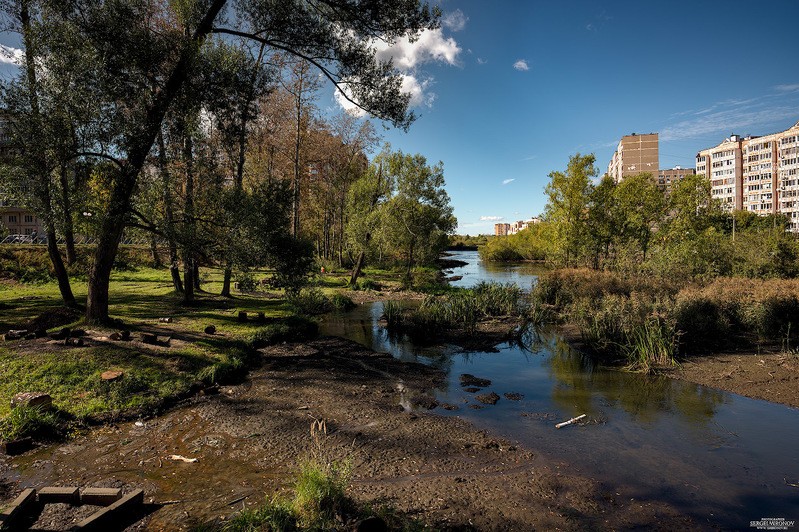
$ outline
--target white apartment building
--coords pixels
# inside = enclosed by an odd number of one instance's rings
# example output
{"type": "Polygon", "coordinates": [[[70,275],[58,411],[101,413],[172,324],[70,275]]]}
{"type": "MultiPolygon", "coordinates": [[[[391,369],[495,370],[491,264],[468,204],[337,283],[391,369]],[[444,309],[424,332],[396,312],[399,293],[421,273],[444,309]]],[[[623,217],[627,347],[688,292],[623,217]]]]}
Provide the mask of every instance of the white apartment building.
{"type": "Polygon", "coordinates": [[[733,134],[717,146],[698,152],[696,159],[696,173],[708,176],[711,182],[712,197],[720,201],[727,210],[747,210],[763,216],[780,212],[789,218],[791,231],[799,233],[799,122],[785,131],[763,136],[742,138],[733,134]]]}
{"type": "Polygon", "coordinates": [[[742,150],[743,141],[739,135],[732,135],[717,146],[699,152],[696,157],[696,173],[708,176],[711,182],[711,194],[713,198],[719,201],[725,210],[742,209],[742,202],[740,185],[743,173],[742,150]]]}

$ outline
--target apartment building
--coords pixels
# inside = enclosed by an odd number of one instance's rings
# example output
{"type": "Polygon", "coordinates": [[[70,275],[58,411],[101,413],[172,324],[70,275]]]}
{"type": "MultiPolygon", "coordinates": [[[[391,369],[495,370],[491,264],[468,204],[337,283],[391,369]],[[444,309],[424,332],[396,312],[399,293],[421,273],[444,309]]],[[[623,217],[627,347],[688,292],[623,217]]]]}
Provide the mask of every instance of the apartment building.
{"type": "Polygon", "coordinates": [[[799,233],[799,121],[794,126],[784,131],[762,136],[750,136],[743,138],[733,134],[717,146],[700,151],[696,158],[696,173],[708,176],[711,182],[712,197],[720,201],[727,210],[746,210],[762,215],[781,213],[789,218],[791,231],[799,233]]]}
{"type": "Polygon", "coordinates": [[[506,223],[498,223],[494,225],[495,236],[507,236],[510,230],[510,224],[506,223]]]}
{"type": "MultiPolygon", "coordinates": [[[[29,236],[35,233],[42,234],[43,230],[40,218],[32,211],[21,206],[19,201],[20,191],[7,187],[0,189],[0,232],[6,232],[12,235],[24,235],[29,236]]],[[[0,164],[5,164],[11,161],[16,151],[8,131],[10,124],[8,115],[0,110],[0,164]]]]}
{"type": "Polygon", "coordinates": [[[695,169],[691,168],[683,168],[680,166],[675,166],[674,168],[668,169],[662,169],[658,170],[658,175],[657,184],[660,189],[664,191],[666,195],[670,194],[673,188],[678,182],[683,180],[686,176],[695,174],[695,169]]]}
{"type": "Polygon", "coordinates": [[[614,153],[608,166],[607,173],[618,183],[628,176],[648,172],[654,176],[659,171],[659,142],[658,133],[640,134],[633,133],[622,137],[614,153]]]}
{"type": "Polygon", "coordinates": [[[711,182],[711,194],[713,198],[719,201],[725,210],[739,210],[743,208],[743,189],[742,185],[743,171],[743,158],[744,140],[738,135],[733,134],[717,146],[700,151],[696,157],[696,173],[707,176],[711,182]]]}

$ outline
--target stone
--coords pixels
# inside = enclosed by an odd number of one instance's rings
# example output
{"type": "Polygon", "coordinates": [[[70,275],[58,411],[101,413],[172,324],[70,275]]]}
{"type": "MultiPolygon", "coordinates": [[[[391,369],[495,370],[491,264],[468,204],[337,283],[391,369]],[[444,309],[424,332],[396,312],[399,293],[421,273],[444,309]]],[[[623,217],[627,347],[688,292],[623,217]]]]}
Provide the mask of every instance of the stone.
{"type": "Polygon", "coordinates": [[[469,374],[460,374],[460,380],[461,386],[477,387],[482,388],[486,387],[491,385],[491,381],[487,379],[478,378],[473,375],[469,374]]]}
{"type": "Polygon", "coordinates": [[[513,392],[509,392],[511,393],[505,393],[503,394],[506,399],[514,401],[519,401],[523,399],[524,395],[519,393],[513,392]]]}
{"type": "Polygon", "coordinates": [[[45,410],[52,408],[52,398],[49,394],[42,392],[21,392],[13,396],[11,400],[11,409],[21,406],[30,407],[45,410]]]}
{"type": "Polygon", "coordinates": [[[131,337],[130,331],[126,330],[124,330],[120,332],[121,338],[124,341],[129,341],[131,337]]]}
{"type": "Polygon", "coordinates": [[[67,327],[63,328],[57,332],[50,334],[50,338],[56,340],[62,340],[68,338],[70,335],[71,330],[67,327]]]}
{"type": "Polygon", "coordinates": [[[2,452],[10,456],[13,456],[21,454],[33,448],[34,445],[32,437],[26,437],[21,439],[4,442],[1,447],[2,452]]]}
{"type": "Polygon", "coordinates": [[[494,405],[499,401],[500,397],[494,392],[487,394],[483,394],[475,396],[475,399],[483,404],[494,405]]]}
{"type": "Polygon", "coordinates": [[[216,330],[216,327],[213,325],[209,325],[205,327],[204,332],[207,334],[211,335],[215,334],[216,330]]]}
{"type": "Polygon", "coordinates": [[[467,387],[463,389],[465,390],[464,391],[469,393],[473,393],[477,392],[481,390],[481,388],[473,387],[467,387]]]}
{"type": "Polygon", "coordinates": [[[69,337],[64,340],[64,345],[67,346],[81,347],[85,344],[82,338],[80,338],[69,337]]]}
{"type": "Polygon", "coordinates": [[[5,529],[11,529],[15,527],[17,522],[26,511],[28,507],[35,503],[36,499],[36,489],[28,488],[23,491],[10,505],[4,508],[0,514],[0,528],[5,529]]]}
{"type": "Polygon", "coordinates": [[[117,501],[122,497],[122,493],[121,489],[115,488],[84,488],[80,494],[80,502],[83,504],[87,504],[101,506],[107,506],[112,504],[117,501]]]}
{"type": "Polygon", "coordinates": [[[124,372],[116,370],[110,370],[102,373],[101,378],[103,381],[112,382],[122,379],[124,372]]]}
{"type": "Polygon", "coordinates": [[[247,322],[248,320],[248,315],[246,311],[239,311],[238,314],[238,318],[237,318],[239,322],[247,322]]]}
{"type": "Polygon", "coordinates": [[[38,502],[43,504],[58,503],[77,505],[80,503],[79,487],[45,487],[38,490],[38,502]]]}
{"type": "Polygon", "coordinates": [[[150,344],[156,344],[157,342],[157,335],[150,333],[142,333],[141,336],[141,340],[143,343],[150,344]]]}
{"type": "Polygon", "coordinates": [[[173,321],[171,317],[161,317],[163,318],[159,318],[159,322],[162,323],[172,323],[172,321],[173,321]]]}
{"type": "Polygon", "coordinates": [[[120,341],[122,338],[121,334],[117,332],[116,332],[109,334],[109,339],[113,341],[120,341]]]}
{"type": "Polygon", "coordinates": [[[115,501],[109,505],[86,518],[73,527],[73,530],[90,531],[102,531],[118,529],[119,523],[127,515],[138,510],[142,507],[144,499],[144,492],[140,489],[136,489],[115,501]]]}

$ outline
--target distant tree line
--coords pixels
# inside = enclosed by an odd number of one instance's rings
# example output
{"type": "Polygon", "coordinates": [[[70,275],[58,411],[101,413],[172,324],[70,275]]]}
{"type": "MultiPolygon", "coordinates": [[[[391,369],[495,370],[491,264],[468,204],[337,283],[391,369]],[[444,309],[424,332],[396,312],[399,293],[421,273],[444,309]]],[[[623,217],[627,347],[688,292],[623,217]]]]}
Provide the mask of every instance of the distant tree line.
{"type": "Polygon", "coordinates": [[[788,221],[783,215],[760,216],[748,211],[728,211],[712,198],[709,179],[702,175],[690,175],[675,183],[669,195],[658,187],[652,174],[644,173],[627,177],[617,184],[607,174],[595,183],[597,173],[594,155],[576,155],[571,157],[565,171],[556,171],[549,174],[550,181],[546,187],[547,203],[542,222],[511,236],[492,238],[480,251],[487,260],[545,260],[556,266],[573,267],[579,266],[632,273],[647,273],[693,278],[739,275],[751,277],[795,277],[799,271],[799,244],[794,234],[786,232],[788,221]]]}

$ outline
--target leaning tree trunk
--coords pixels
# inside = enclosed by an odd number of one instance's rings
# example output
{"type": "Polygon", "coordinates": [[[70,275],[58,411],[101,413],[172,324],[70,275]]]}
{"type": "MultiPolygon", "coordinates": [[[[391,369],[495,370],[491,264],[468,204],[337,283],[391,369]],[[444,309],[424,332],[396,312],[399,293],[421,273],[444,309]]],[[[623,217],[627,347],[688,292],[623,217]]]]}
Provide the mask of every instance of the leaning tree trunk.
{"type": "Polygon", "coordinates": [[[57,236],[52,221],[46,222],[46,230],[48,254],[53,266],[60,292],[64,301],[65,305],[75,307],[77,304],[71,288],[67,270],[62,259],[57,243],[57,236]]]}
{"type": "Polygon", "coordinates": [[[76,257],[74,231],[73,225],[72,210],[68,172],[67,166],[62,164],[60,174],[60,179],[62,200],[62,204],[64,213],[63,220],[63,228],[67,260],[67,264],[72,265],[76,263],[76,257]]]}
{"type": "Polygon", "coordinates": [[[94,257],[94,261],[89,277],[86,316],[87,323],[101,323],[109,321],[108,303],[110,275],[123,231],[129,202],[135,188],[137,179],[158,133],[167,110],[181,89],[199,52],[199,46],[211,31],[215,19],[227,2],[223,0],[213,0],[192,36],[192,42],[185,45],[181,51],[180,57],[165,84],[162,91],[158,92],[146,110],[146,116],[137,136],[133,140],[127,161],[112,189],[111,200],[102,224],[94,257]]]}

